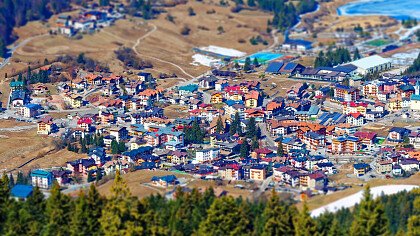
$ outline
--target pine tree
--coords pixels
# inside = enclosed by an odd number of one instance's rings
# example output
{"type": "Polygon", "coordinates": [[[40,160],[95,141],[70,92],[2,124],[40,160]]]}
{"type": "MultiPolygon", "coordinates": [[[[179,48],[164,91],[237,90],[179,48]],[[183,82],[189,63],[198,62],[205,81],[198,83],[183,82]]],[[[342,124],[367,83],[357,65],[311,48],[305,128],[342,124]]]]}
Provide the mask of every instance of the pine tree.
{"type": "Polygon", "coordinates": [[[255,0],[248,0],[248,2],[247,3],[249,7],[253,7],[256,6],[255,0]]]}
{"type": "Polygon", "coordinates": [[[90,187],[89,191],[86,195],[84,192],[80,192],[79,197],[75,200],[73,213],[71,220],[71,235],[81,235],[79,236],[88,235],[102,235],[99,220],[101,216],[101,209],[104,202],[102,197],[99,194],[95,186],[92,184],[90,187]]]}
{"type": "Polygon", "coordinates": [[[374,201],[370,193],[370,188],[371,187],[367,186],[364,192],[362,200],[359,207],[359,212],[355,215],[355,219],[352,224],[350,230],[350,235],[366,236],[375,235],[382,235],[387,232],[388,224],[387,218],[385,218],[384,209],[381,203],[374,201]]]}
{"type": "Polygon", "coordinates": [[[357,47],[356,48],[354,52],[353,60],[357,60],[361,58],[361,56],[357,47]]]}
{"type": "Polygon", "coordinates": [[[247,139],[245,138],[242,143],[240,147],[240,157],[245,158],[247,158],[249,155],[249,145],[247,139]]]}
{"type": "Polygon", "coordinates": [[[282,141],[284,140],[280,139],[278,143],[277,150],[277,156],[282,157],[284,156],[284,151],[282,141]]]}
{"type": "Polygon", "coordinates": [[[343,234],[340,227],[339,223],[338,223],[337,219],[333,219],[332,223],[327,235],[330,236],[343,235],[343,234]]]}
{"type": "Polygon", "coordinates": [[[140,222],[140,215],[138,211],[138,200],[131,198],[129,190],[126,183],[121,176],[119,171],[117,171],[111,191],[111,197],[107,201],[104,208],[102,210],[102,215],[100,219],[101,228],[105,236],[122,235],[141,235],[144,229],[141,226],[142,222],[140,222]]]}
{"type": "Polygon", "coordinates": [[[256,136],[257,132],[256,134],[257,129],[255,119],[254,117],[251,117],[248,122],[247,127],[246,135],[248,138],[252,138],[252,137],[256,136]]]}
{"type": "Polygon", "coordinates": [[[114,154],[118,154],[119,152],[119,145],[117,141],[116,140],[112,140],[111,145],[111,153],[114,154]]]}
{"type": "Polygon", "coordinates": [[[293,208],[289,207],[284,203],[280,201],[278,195],[273,188],[272,194],[265,207],[263,214],[264,226],[262,234],[263,236],[280,235],[294,235],[295,231],[293,223],[293,216],[297,211],[293,208]]]}
{"type": "Polygon", "coordinates": [[[224,127],[223,122],[221,116],[219,116],[217,121],[216,128],[216,133],[224,133],[224,127]]]}
{"type": "Polygon", "coordinates": [[[13,187],[15,184],[14,178],[12,174],[13,173],[10,173],[9,178],[9,187],[10,189],[13,188],[13,187]]]}
{"type": "Polygon", "coordinates": [[[245,60],[245,61],[244,65],[243,70],[246,71],[246,72],[251,70],[252,69],[251,66],[251,60],[248,56],[245,60]]]}
{"type": "Polygon", "coordinates": [[[47,217],[45,227],[43,231],[45,235],[62,235],[62,236],[70,234],[70,227],[68,227],[68,220],[71,214],[70,209],[70,204],[69,206],[70,199],[67,195],[61,194],[60,187],[57,182],[54,182],[51,191],[51,196],[47,199],[46,208],[45,212],[47,217]]]}
{"type": "Polygon", "coordinates": [[[297,236],[311,236],[315,234],[317,230],[316,224],[314,220],[311,218],[306,202],[304,202],[303,209],[299,213],[297,217],[294,222],[295,234],[297,236]]]}
{"type": "Polygon", "coordinates": [[[8,212],[7,210],[10,204],[10,187],[9,180],[6,173],[5,172],[0,180],[0,232],[2,232],[3,225],[6,221],[7,217],[6,217],[8,212]]]}
{"type": "Polygon", "coordinates": [[[3,58],[7,56],[7,50],[5,40],[4,42],[3,38],[0,38],[0,57],[4,57],[3,58]]]}
{"type": "Polygon", "coordinates": [[[28,197],[28,198],[25,203],[24,207],[30,217],[30,218],[26,220],[27,224],[27,235],[38,235],[41,231],[45,224],[46,218],[46,211],[45,213],[46,204],[43,193],[40,190],[38,186],[34,187],[32,195],[28,197]]]}
{"type": "Polygon", "coordinates": [[[260,64],[259,63],[257,57],[255,57],[253,61],[253,66],[255,67],[259,67],[260,64]]]}
{"type": "Polygon", "coordinates": [[[238,206],[235,201],[232,197],[221,197],[223,198],[216,199],[211,206],[208,211],[207,218],[201,222],[199,229],[199,235],[246,235],[250,233],[250,229],[247,227],[249,223],[246,216],[242,210],[238,206]]]}
{"type": "Polygon", "coordinates": [[[254,137],[252,140],[251,145],[251,149],[254,150],[259,148],[259,143],[257,137],[254,137]]]}

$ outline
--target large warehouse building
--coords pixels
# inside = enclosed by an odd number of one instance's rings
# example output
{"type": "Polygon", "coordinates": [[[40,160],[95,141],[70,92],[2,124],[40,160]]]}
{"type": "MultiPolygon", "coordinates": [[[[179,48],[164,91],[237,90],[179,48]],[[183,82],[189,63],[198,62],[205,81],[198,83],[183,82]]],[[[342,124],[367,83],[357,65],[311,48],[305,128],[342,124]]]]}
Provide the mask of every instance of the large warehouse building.
{"type": "Polygon", "coordinates": [[[373,55],[373,56],[366,57],[358,60],[356,60],[350,63],[351,64],[357,67],[356,73],[363,75],[365,75],[369,73],[379,72],[391,69],[391,60],[382,57],[377,55],[373,55]]]}

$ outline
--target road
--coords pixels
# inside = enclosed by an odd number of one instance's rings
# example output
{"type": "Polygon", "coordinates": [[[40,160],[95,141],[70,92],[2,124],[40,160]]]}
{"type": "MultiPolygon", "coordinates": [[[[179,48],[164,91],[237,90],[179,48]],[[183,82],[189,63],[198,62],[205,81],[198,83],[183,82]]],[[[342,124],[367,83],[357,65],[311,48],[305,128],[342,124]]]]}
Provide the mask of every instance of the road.
{"type": "Polygon", "coordinates": [[[142,40],[146,38],[156,31],[157,30],[157,26],[153,24],[151,24],[153,28],[151,28],[153,29],[141,37],[137,39],[136,43],[134,44],[132,48],[134,52],[138,55],[143,57],[147,57],[160,62],[171,65],[171,66],[175,67],[179,70],[185,75],[192,79],[195,78],[195,77],[187,72],[182,68],[178,65],[174,63],[151,56],[142,54],[137,50],[137,48],[142,40]]]}
{"type": "Polygon", "coordinates": [[[1,63],[0,64],[0,69],[1,69],[8,64],[13,55],[14,52],[19,48],[25,45],[31,41],[31,40],[42,37],[49,35],[50,34],[43,34],[41,35],[33,36],[28,38],[17,44],[13,46],[9,50],[9,57],[5,58],[3,62],[1,63]]]}
{"type": "Polygon", "coordinates": [[[276,143],[267,130],[267,128],[266,123],[262,123],[258,124],[258,125],[261,130],[262,137],[263,136],[265,136],[265,139],[267,146],[271,147],[275,147],[277,146],[276,143]]]}

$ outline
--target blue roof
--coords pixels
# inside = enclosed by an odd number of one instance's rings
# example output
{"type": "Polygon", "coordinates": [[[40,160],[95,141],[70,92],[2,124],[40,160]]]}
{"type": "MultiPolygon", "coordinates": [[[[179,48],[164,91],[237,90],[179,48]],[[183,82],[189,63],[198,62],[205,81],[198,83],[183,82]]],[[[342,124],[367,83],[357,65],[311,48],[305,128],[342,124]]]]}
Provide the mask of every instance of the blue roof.
{"type": "Polygon", "coordinates": [[[9,83],[10,87],[22,87],[24,85],[23,81],[14,81],[9,83]]]}
{"type": "Polygon", "coordinates": [[[134,157],[140,154],[146,153],[151,151],[152,149],[153,151],[153,147],[149,146],[143,146],[136,149],[129,151],[123,153],[123,155],[131,157],[134,157]]]}
{"type": "Polygon", "coordinates": [[[312,44],[312,42],[300,39],[287,39],[285,43],[286,44],[292,44],[303,45],[307,47],[310,47],[312,44]]]}
{"type": "Polygon", "coordinates": [[[44,170],[38,169],[36,170],[35,170],[31,172],[31,176],[33,176],[45,178],[51,177],[53,175],[49,172],[44,170]]]}
{"type": "Polygon", "coordinates": [[[266,69],[265,72],[272,73],[278,73],[280,69],[281,69],[284,64],[283,62],[271,62],[266,69]]]}
{"type": "Polygon", "coordinates": [[[26,198],[32,195],[33,189],[33,187],[29,185],[24,185],[16,184],[11,190],[11,194],[13,197],[22,198],[26,198]]]}
{"type": "Polygon", "coordinates": [[[369,167],[369,165],[365,163],[358,163],[353,165],[355,169],[364,169],[369,167]]]}
{"type": "Polygon", "coordinates": [[[174,175],[168,175],[164,176],[153,176],[151,180],[152,181],[157,181],[161,180],[168,183],[172,183],[176,181],[177,179],[178,178],[174,175]]]}
{"type": "Polygon", "coordinates": [[[179,90],[190,91],[188,92],[193,92],[198,90],[198,85],[194,84],[191,84],[187,85],[179,87],[179,90]]]}
{"type": "Polygon", "coordinates": [[[31,103],[24,106],[30,109],[41,109],[41,106],[38,104],[33,104],[31,103]]]}
{"type": "Polygon", "coordinates": [[[290,70],[294,69],[297,65],[298,64],[290,62],[288,63],[284,66],[283,70],[290,70]]]}
{"type": "Polygon", "coordinates": [[[420,95],[418,95],[412,94],[410,98],[412,100],[420,101],[420,95]]]}

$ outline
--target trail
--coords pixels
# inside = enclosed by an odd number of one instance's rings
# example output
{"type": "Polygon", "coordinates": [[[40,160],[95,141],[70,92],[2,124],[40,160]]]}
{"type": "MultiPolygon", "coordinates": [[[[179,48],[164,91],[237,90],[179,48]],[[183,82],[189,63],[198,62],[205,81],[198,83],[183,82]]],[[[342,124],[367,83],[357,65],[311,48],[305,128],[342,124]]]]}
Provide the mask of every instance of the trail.
{"type": "Polygon", "coordinates": [[[8,64],[13,55],[14,52],[19,48],[25,45],[34,39],[50,35],[48,34],[43,34],[41,35],[33,36],[26,39],[16,45],[12,47],[9,51],[10,56],[4,59],[5,60],[1,63],[0,64],[0,69],[1,69],[8,64]]]}
{"type": "Polygon", "coordinates": [[[143,54],[141,54],[137,49],[137,45],[138,47],[141,41],[149,36],[157,30],[157,26],[153,24],[151,24],[153,28],[153,29],[146,34],[141,37],[137,39],[136,43],[134,44],[132,48],[135,53],[140,56],[147,57],[160,62],[171,65],[179,70],[185,75],[191,78],[192,79],[196,77],[192,75],[191,75],[178,65],[168,61],[157,58],[156,57],[143,54]]]}

